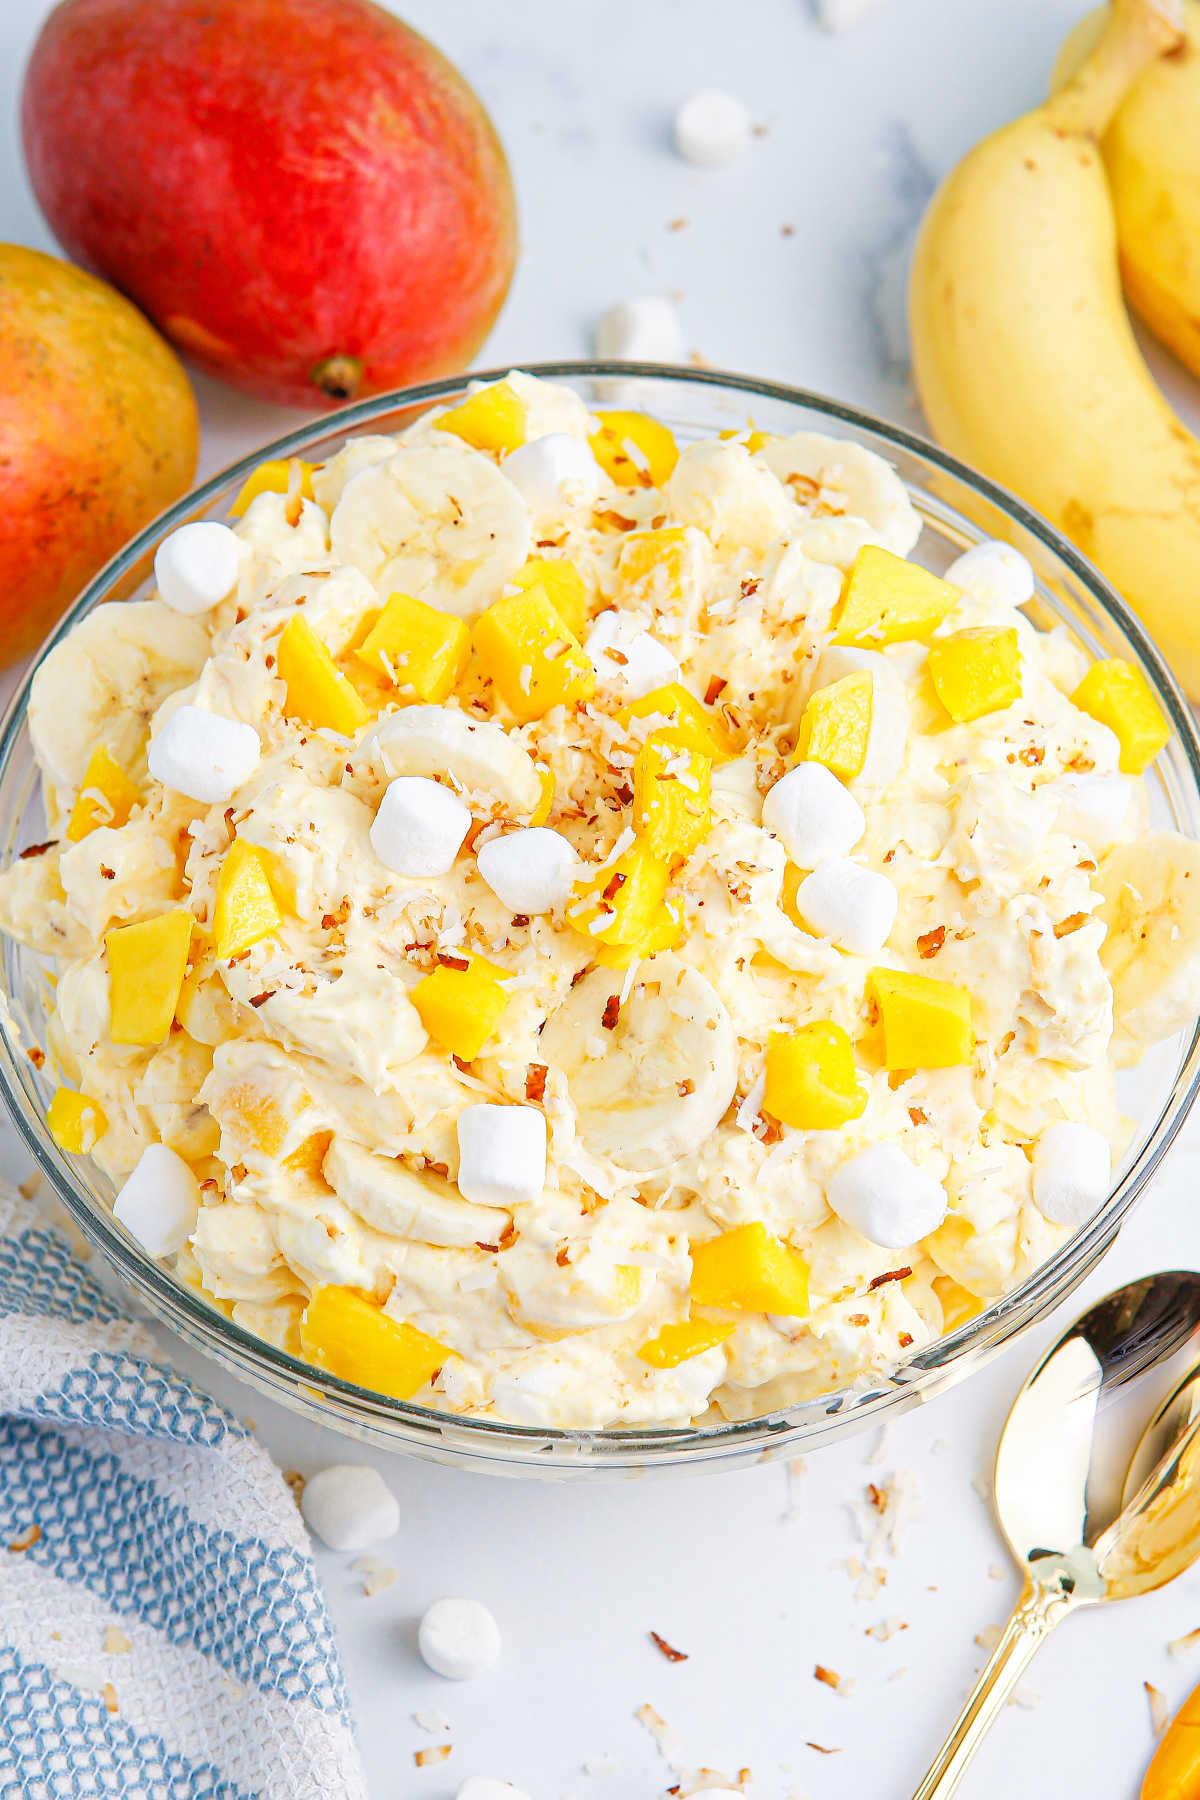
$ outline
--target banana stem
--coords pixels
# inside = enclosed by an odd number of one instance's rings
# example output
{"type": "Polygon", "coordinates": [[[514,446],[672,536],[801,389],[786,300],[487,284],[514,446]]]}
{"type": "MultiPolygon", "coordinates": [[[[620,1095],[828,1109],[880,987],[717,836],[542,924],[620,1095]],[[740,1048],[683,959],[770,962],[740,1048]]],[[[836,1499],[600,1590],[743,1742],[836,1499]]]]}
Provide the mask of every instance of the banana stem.
{"type": "Polygon", "coordinates": [[[1049,123],[1064,133],[1100,138],[1133,83],[1149,63],[1177,45],[1183,37],[1182,0],[1111,0],[1102,36],[1073,79],[1047,102],[1044,110],[1049,123]]]}

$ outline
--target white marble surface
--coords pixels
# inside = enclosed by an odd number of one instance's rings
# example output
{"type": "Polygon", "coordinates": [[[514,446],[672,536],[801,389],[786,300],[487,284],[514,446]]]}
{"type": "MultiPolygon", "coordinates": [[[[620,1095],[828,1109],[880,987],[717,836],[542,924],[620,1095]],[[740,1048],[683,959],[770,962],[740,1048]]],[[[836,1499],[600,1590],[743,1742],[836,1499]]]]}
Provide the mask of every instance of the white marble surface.
{"type": "MultiPolygon", "coordinates": [[[[987,1507],[976,1492],[1013,1391],[1055,1329],[1048,1325],[957,1392],[900,1421],[877,1466],[861,1441],[818,1454],[797,1486],[779,1465],[705,1479],[565,1487],[519,1484],[378,1457],[403,1506],[401,1535],[384,1553],[400,1570],[395,1586],[367,1600],[342,1556],[321,1558],[344,1649],[375,1800],[447,1800],[470,1772],[518,1781],[537,1800],[628,1800],[659,1795],[676,1779],[633,1712],[649,1700],[680,1736],[682,1763],[752,1771],[755,1800],[909,1794],[983,1656],[973,1636],[1004,1614],[1016,1590],[987,1507]],[[415,1657],[415,1617],[444,1592],[479,1595],[499,1614],[508,1650],[498,1674],[455,1687],[426,1672],[415,1657]],[[859,1536],[850,1511],[870,1479],[909,1470],[922,1502],[876,1599],[861,1604],[843,1567],[859,1536]],[[437,1714],[453,1728],[451,1762],[417,1771],[412,1752],[429,1741],[411,1715],[437,1714]],[[818,1660],[857,1683],[846,1698],[812,1679],[818,1660]],[[653,1627],[690,1654],[671,1667],[647,1641],[653,1627]],[[908,1626],[883,1643],[867,1631],[885,1618],[908,1626]]],[[[1036,99],[1058,40],[1082,7],[1074,0],[891,0],[854,34],[834,39],[819,32],[801,0],[517,0],[410,0],[404,11],[463,67],[492,109],[513,161],[521,201],[523,257],[512,295],[481,361],[487,365],[587,353],[593,321],[612,300],[638,293],[676,292],[688,342],[710,362],[813,386],[914,424],[897,299],[905,240],[931,180],[978,136],[1036,99]],[[674,102],[700,84],[733,88],[766,129],[743,165],[719,173],[690,169],[670,152],[667,127],[674,102]]],[[[1144,1680],[1181,1702],[1200,1665],[1167,1657],[1166,1641],[1200,1624],[1200,1578],[1185,1578],[1158,1596],[1070,1623],[1032,1670],[1026,1707],[1005,1714],[963,1791],[979,1800],[1076,1794],[1133,1800],[1152,1743],[1144,1680]]],[[[1085,1293],[1093,1295],[1137,1273],[1200,1258],[1198,1120],[1085,1293]]],[[[6,0],[0,11],[0,237],[51,247],[20,170],[15,121],[20,68],[45,0],[6,0]]],[[[281,1464],[307,1470],[345,1455],[347,1447],[183,1355],[238,1410],[253,1417],[281,1464]]],[[[282,430],[292,417],[201,383],[206,472],[282,430]]],[[[1173,395],[1195,420],[1195,391],[1155,356],[1173,395]]],[[[5,1166],[23,1172],[11,1135],[0,1134],[5,1166]]]]}

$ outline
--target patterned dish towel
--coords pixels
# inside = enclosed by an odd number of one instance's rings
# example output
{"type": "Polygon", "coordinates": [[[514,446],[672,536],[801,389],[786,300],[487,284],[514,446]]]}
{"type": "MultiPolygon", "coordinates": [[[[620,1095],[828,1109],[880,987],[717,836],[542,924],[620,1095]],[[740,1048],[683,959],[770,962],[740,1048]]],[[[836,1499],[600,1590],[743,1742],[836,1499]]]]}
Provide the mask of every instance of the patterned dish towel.
{"type": "Polygon", "coordinates": [[[0,1184],[0,1800],[364,1800],[365,1791],[336,1643],[302,1522],[282,1475],[246,1428],[207,1395],[156,1361],[157,1344],[100,1286],[29,1201],[0,1184]]]}

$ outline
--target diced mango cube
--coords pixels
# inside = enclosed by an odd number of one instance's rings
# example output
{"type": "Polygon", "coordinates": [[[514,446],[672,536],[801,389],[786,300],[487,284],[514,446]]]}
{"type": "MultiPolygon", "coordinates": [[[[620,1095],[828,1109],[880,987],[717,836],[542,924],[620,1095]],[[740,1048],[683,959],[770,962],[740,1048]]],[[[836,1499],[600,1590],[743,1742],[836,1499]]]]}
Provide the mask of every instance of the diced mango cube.
{"type": "Polygon", "coordinates": [[[873,712],[873,677],[869,671],[858,671],[820,688],[810,696],[801,719],[795,751],[795,761],[813,760],[825,764],[840,780],[848,781],[860,774],[866,759],[873,712]]]}
{"type": "Polygon", "coordinates": [[[800,884],[805,878],[807,871],[802,870],[790,861],[785,865],[779,904],[786,917],[799,929],[808,933],[810,928],[797,907],[797,895],[800,884]]]}
{"type": "Polygon", "coordinates": [[[835,624],[834,644],[875,650],[898,641],[926,640],[957,603],[961,591],[917,565],[873,544],[860,548],[844,582],[835,624]]]}
{"type": "Polygon", "coordinates": [[[730,1230],[717,1237],[692,1246],[691,1298],[695,1304],[790,1316],[805,1316],[809,1313],[808,1265],[799,1252],[770,1233],[762,1223],[757,1221],[730,1230]]]}
{"type": "Polygon", "coordinates": [[[638,935],[629,942],[601,943],[595,958],[597,966],[625,969],[634,959],[642,960],[662,951],[676,948],[684,937],[682,908],[669,899],[665,899],[638,935]]]}
{"type": "Polygon", "coordinates": [[[1124,659],[1108,659],[1093,664],[1071,697],[1074,705],[1113,731],[1120,742],[1119,768],[1126,774],[1143,773],[1170,739],[1170,726],[1141,670],[1124,659]]]}
{"type": "Polygon", "coordinates": [[[417,983],[409,996],[429,1034],[453,1054],[467,1062],[475,1059],[494,1030],[510,999],[503,985],[512,974],[477,954],[446,953],[436,969],[417,983]]]}
{"type": "Polygon", "coordinates": [[[582,641],[588,622],[588,589],[575,564],[567,559],[535,557],[527,560],[510,579],[521,592],[540,587],[574,636],[582,641]]]}
{"type": "Polygon", "coordinates": [[[423,703],[440,704],[448,698],[465,671],[470,652],[470,631],[464,621],[405,594],[392,594],[354,656],[377,676],[382,675],[398,687],[411,690],[423,703]]]}
{"type": "Polygon", "coordinates": [[[950,1333],[976,1316],[983,1310],[984,1302],[951,1277],[944,1275],[934,1276],[932,1287],[942,1309],[942,1333],[950,1333]]]}
{"type": "Polygon", "coordinates": [[[434,421],[436,428],[455,435],[476,449],[501,454],[517,449],[526,442],[526,411],[524,403],[509,383],[502,381],[481,389],[434,421]]]}
{"type": "Polygon", "coordinates": [[[539,763],[535,765],[541,787],[541,793],[536,807],[529,820],[530,827],[538,827],[544,825],[550,816],[556,795],[556,781],[553,771],[545,764],[539,763]]]}
{"type": "Polygon", "coordinates": [[[575,928],[599,943],[629,946],[638,944],[653,927],[660,925],[668,880],[668,865],[640,841],[603,868],[576,883],[567,915],[575,928]]]}
{"type": "Polygon", "coordinates": [[[99,1103],[84,1094],[60,1086],[56,1091],[47,1109],[46,1123],[51,1135],[60,1148],[72,1154],[87,1154],[107,1129],[108,1121],[99,1103]]]}
{"type": "MultiPolygon", "coordinates": [[[[236,518],[243,516],[253,501],[263,492],[287,493],[289,489],[291,464],[286,458],[264,461],[248,477],[229,509],[230,516],[236,518]]],[[[318,466],[299,459],[294,459],[299,463],[300,477],[300,498],[312,501],[314,497],[311,480],[314,469],[318,466]]]]}
{"type": "Polygon", "coordinates": [[[671,1369],[726,1341],[735,1329],[734,1325],[696,1320],[686,1320],[664,1325],[656,1337],[643,1344],[637,1352],[639,1359],[657,1369],[671,1369]]]}
{"type": "Polygon", "coordinates": [[[807,1024],[790,1033],[772,1033],[768,1042],[763,1110],[781,1123],[804,1130],[836,1129],[861,1116],[867,1105],[867,1092],[860,1082],[849,1033],[830,1020],[807,1024]]]}
{"type": "Polygon", "coordinates": [[[473,637],[476,654],[483,673],[490,676],[507,708],[523,723],[543,716],[555,706],[589,700],[595,692],[596,675],[591,662],[540,584],[523,592],[497,600],[476,620],[473,637]]]}
{"type": "Polygon", "coordinates": [[[878,1007],[884,1043],[884,1066],[889,1070],[950,1067],[971,1062],[975,1042],[971,1019],[971,995],[965,987],[917,974],[876,967],[868,973],[866,994],[878,1007]]]}
{"type": "Polygon", "coordinates": [[[170,1031],[186,969],[194,918],[186,909],[177,908],[143,921],[112,929],[105,936],[109,974],[110,1036],[112,1043],[147,1046],[162,1042],[170,1031]]]}
{"type": "Polygon", "coordinates": [[[267,859],[269,853],[241,838],[235,838],[224,859],[216,882],[212,922],[213,951],[218,958],[229,958],[239,955],[261,939],[278,931],[284,921],[268,873],[267,859]]]}
{"type": "Polygon", "coordinates": [[[711,827],[711,757],[678,742],[670,731],[652,735],[638,752],[634,764],[633,824],[636,833],[653,854],[668,862],[688,857],[707,835],[711,827]]]}
{"type": "Polygon", "coordinates": [[[309,1362],[354,1385],[401,1400],[408,1400],[435,1377],[451,1351],[407,1322],[395,1321],[358,1289],[323,1284],[313,1290],[300,1325],[302,1354],[309,1362]]]}
{"type": "Polygon", "coordinates": [[[618,720],[627,724],[630,719],[661,719],[679,743],[708,757],[715,763],[728,761],[735,754],[731,737],[720,720],[680,683],[671,683],[652,690],[620,711],[618,720]]]}
{"type": "Polygon", "coordinates": [[[1019,637],[1015,628],[973,627],[935,641],[929,651],[927,668],[940,702],[955,722],[969,722],[1010,705],[1022,695],[1019,637]]]}
{"type": "Polygon", "coordinates": [[[117,762],[105,745],[98,745],[92,750],[65,834],[71,842],[79,842],[100,826],[119,827],[125,824],[133,807],[140,799],[139,789],[117,762]]]}
{"type": "Polygon", "coordinates": [[[368,721],[368,709],[348,679],[337,667],[329,651],[300,614],[295,614],[285,625],[277,645],[277,673],[285,681],[287,692],[285,714],[317,728],[327,728],[350,738],[368,721]]]}
{"type": "Polygon", "coordinates": [[[601,429],[588,440],[596,460],[616,485],[623,488],[646,487],[661,488],[676,467],[679,453],[675,440],[667,427],[646,414],[634,411],[601,411],[596,414],[601,429]]]}
{"type": "Polygon", "coordinates": [[[658,590],[659,598],[665,603],[677,601],[682,594],[689,549],[689,538],[686,528],[670,527],[631,533],[624,541],[618,558],[617,571],[619,579],[629,587],[642,586],[658,590]]]}

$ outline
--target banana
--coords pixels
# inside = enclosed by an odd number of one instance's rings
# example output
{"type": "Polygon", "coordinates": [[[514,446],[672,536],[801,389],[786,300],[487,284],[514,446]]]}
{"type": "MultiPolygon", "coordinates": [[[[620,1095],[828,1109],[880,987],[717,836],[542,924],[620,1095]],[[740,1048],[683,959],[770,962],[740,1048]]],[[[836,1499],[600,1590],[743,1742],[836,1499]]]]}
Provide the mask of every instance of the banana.
{"type": "Polygon", "coordinates": [[[1105,922],[1108,931],[1099,955],[1113,987],[1115,1026],[1112,1051],[1119,1067],[1136,1062],[1151,1045],[1191,1024],[1200,1008],[1200,844],[1173,832],[1154,831],[1142,834],[1137,840],[1115,846],[1102,857],[1096,879],[1105,898],[1096,916],[1105,922]]]}
{"type": "Polygon", "coordinates": [[[509,1215],[503,1209],[466,1201],[443,1179],[420,1175],[396,1159],[378,1155],[341,1136],[335,1134],[324,1159],[323,1174],[345,1206],[370,1225],[385,1234],[451,1248],[467,1248],[486,1243],[496,1245],[509,1224],[509,1215]]]}
{"type": "Polygon", "coordinates": [[[280,1043],[352,1075],[373,1092],[398,1092],[404,1087],[408,1065],[426,1046],[427,1034],[411,1001],[392,975],[380,966],[372,951],[347,951],[335,980],[316,976],[299,989],[269,978],[260,960],[232,961],[223,966],[222,975],[231,998],[245,1008],[265,990],[269,996],[256,1007],[270,1034],[280,1043]],[[369,1029],[369,1020],[382,1021],[380,1029],[369,1029]]]}
{"type": "Polygon", "coordinates": [[[851,442],[816,433],[801,432],[769,440],[752,459],[770,469],[811,516],[800,538],[807,553],[819,561],[848,564],[864,542],[879,544],[901,556],[907,556],[918,540],[922,523],[900,478],[886,460],[851,442]]]}
{"type": "Polygon", "coordinates": [[[621,983],[619,974],[600,968],[584,977],[548,1021],[540,1041],[544,1059],[564,1074],[578,1117],[579,1134],[586,1149],[638,1172],[660,1171],[701,1143],[716,1127],[734,1096],[737,1079],[737,1038],[726,1008],[707,978],[672,955],[662,954],[650,959],[620,1007],[615,1027],[605,1030],[601,1021],[621,983]]]}
{"type": "Polygon", "coordinates": [[[462,618],[472,618],[494,599],[528,557],[531,541],[530,513],[520,494],[486,455],[461,445],[402,447],[386,462],[373,463],[347,481],[330,521],[330,540],[335,559],[361,569],[384,601],[397,590],[462,618]]]}
{"type": "Polygon", "coordinates": [[[514,816],[533,814],[542,795],[541,781],[529,752],[496,721],[474,719],[450,708],[418,704],[388,715],[366,735],[357,754],[373,767],[381,779],[390,780],[401,775],[448,776],[466,796],[487,796],[514,816]]]}
{"type": "Polygon", "coordinates": [[[910,318],[914,372],[927,419],[939,441],[1035,505],[1093,559],[1144,618],[1189,691],[1200,695],[1200,635],[1195,620],[1200,571],[1200,443],[1184,430],[1155,385],[1137,347],[1121,297],[1113,214],[1097,139],[1141,70],[1175,42],[1181,0],[1114,0],[1101,41],[1073,81],[1040,107],[977,145],[942,184],[923,221],[910,280],[910,318]]]}

